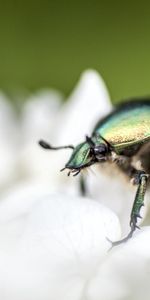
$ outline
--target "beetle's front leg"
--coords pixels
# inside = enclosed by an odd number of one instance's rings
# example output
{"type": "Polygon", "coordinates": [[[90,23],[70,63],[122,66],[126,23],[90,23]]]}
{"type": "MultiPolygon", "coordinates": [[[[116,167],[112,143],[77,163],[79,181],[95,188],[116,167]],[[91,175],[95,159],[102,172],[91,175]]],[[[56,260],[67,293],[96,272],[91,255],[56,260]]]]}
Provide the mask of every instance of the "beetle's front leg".
{"type": "Polygon", "coordinates": [[[128,235],[120,241],[112,242],[112,246],[116,246],[127,241],[128,239],[132,237],[133,233],[136,229],[136,228],[140,228],[137,225],[138,218],[141,218],[140,213],[141,208],[144,204],[144,198],[146,190],[147,185],[147,181],[148,175],[143,171],[137,171],[135,174],[133,179],[134,183],[134,184],[138,184],[138,186],[135,198],[132,209],[131,214],[130,221],[130,225],[131,229],[128,235]]]}
{"type": "Polygon", "coordinates": [[[140,228],[137,226],[137,222],[138,218],[141,218],[140,214],[140,210],[143,205],[144,207],[144,198],[146,190],[147,185],[147,181],[148,175],[144,173],[146,172],[140,171],[135,176],[134,180],[134,184],[138,184],[138,187],[132,209],[130,223],[132,234],[136,228],[140,228]]]}

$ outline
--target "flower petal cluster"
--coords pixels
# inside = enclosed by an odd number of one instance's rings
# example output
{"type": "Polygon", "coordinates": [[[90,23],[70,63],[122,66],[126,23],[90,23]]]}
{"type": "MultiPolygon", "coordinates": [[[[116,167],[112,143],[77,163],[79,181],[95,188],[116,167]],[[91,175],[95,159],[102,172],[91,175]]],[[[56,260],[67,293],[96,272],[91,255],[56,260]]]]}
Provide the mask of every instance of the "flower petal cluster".
{"type": "MultiPolygon", "coordinates": [[[[129,185],[120,173],[114,176],[107,174],[97,167],[93,167],[84,174],[88,193],[85,198],[80,195],[79,183],[80,177],[73,178],[59,172],[69,158],[71,150],[53,151],[46,151],[38,146],[38,140],[44,139],[54,145],[77,144],[85,139],[86,134],[90,135],[95,123],[102,117],[111,111],[112,106],[106,86],[98,73],[92,70],[87,70],[82,76],[68,100],[64,103],[62,94],[52,90],[43,90],[32,96],[23,104],[18,115],[3,94],[0,95],[0,163],[1,167],[0,178],[1,195],[0,212],[0,299],[5,300],[100,300],[142,300],[148,300],[150,296],[149,274],[150,270],[150,226],[143,227],[126,243],[112,249],[108,238],[113,241],[117,240],[129,231],[129,217],[136,189],[129,185]]],[[[147,201],[150,194],[147,193],[147,201]]]]}

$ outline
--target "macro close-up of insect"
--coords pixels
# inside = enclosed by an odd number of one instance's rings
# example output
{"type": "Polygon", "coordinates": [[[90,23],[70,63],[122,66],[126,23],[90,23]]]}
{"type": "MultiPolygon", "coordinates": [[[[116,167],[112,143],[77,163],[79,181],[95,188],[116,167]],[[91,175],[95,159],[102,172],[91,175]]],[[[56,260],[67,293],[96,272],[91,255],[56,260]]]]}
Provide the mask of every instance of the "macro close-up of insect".
{"type": "Polygon", "coordinates": [[[133,99],[117,106],[113,111],[98,122],[95,127],[91,136],[86,136],[85,141],[75,146],[70,145],[66,146],[54,147],[42,140],[39,141],[40,146],[48,150],[57,150],[67,148],[73,149],[73,151],[69,160],[61,171],[68,169],[69,171],[68,176],[71,172],[75,176],[79,174],[84,168],[88,168],[94,164],[104,164],[106,163],[110,165],[115,164],[120,171],[124,173],[127,178],[135,185],[137,185],[137,189],[132,208],[130,219],[130,231],[128,235],[120,241],[112,242],[113,246],[118,245],[123,242],[125,242],[132,237],[133,233],[138,227],[137,223],[139,218],[141,218],[140,212],[141,208],[144,204],[144,196],[149,184],[150,164],[150,99],[133,99]]]}

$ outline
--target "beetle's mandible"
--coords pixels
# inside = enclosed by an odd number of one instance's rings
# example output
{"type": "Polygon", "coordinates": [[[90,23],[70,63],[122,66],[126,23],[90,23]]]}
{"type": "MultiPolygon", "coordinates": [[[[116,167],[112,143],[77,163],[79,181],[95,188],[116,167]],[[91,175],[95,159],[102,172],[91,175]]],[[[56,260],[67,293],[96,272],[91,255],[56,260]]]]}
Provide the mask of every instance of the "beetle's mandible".
{"type": "Polygon", "coordinates": [[[112,242],[112,245],[117,245],[128,240],[133,234],[136,228],[140,228],[137,225],[138,218],[141,218],[140,214],[140,210],[144,203],[144,198],[147,187],[149,183],[150,165],[150,99],[140,99],[138,100],[134,100],[128,101],[118,106],[109,114],[97,123],[90,138],[86,135],[86,139],[75,147],[71,145],[59,147],[53,147],[43,140],[39,141],[39,143],[44,149],[57,150],[67,148],[69,148],[73,150],[71,157],[62,170],[67,169],[69,170],[69,174],[73,173],[74,176],[80,173],[83,168],[87,168],[96,163],[114,162],[121,171],[126,174],[129,179],[132,179],[133,184],[137,185],[137,189],[130,217],[130,225],[131,229],[128,235],[120,241],[112,242]],[[140,162],[137,167],[136,161],[140,162]]]}

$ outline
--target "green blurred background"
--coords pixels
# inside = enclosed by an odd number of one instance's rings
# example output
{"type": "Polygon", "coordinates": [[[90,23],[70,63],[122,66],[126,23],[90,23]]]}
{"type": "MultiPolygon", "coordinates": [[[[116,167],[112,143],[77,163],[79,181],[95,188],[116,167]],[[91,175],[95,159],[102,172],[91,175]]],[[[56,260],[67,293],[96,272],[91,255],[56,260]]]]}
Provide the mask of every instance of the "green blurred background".
{"type": "Polygon", "coordinates": [[[26,90],[32,91],[42,87],[52,87],[62,91],[66,96],[70,93],[82,71],[88,68],[93,68],[97,70],[101,73],[109,88],[113,101],[132,96],[150,95],[150,2],[142,1],[85,1],[58,1],[34,0],[10,1],[1,1],[0,16],[0,88],[11,94],[17,91],[26,90]]]}

